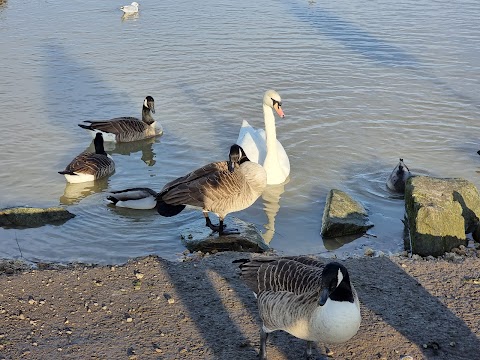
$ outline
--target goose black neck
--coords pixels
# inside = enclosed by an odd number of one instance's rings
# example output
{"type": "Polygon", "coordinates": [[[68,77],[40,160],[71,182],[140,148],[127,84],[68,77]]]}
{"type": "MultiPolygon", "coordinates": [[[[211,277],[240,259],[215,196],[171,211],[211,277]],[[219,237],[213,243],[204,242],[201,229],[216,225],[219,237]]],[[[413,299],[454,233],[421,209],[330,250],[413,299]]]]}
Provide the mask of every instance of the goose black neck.
{"type": "Polygon", "coordinates": [[[341,282],[335,290],[331,293],[329,297],[331,300],[338,301],[347,301],[353,303],[354,301],[354,297],[349,278],[349,276],[348,275],[343,278],[341,282]]]}
{"type": "Polygon", "coordinates": [[[102,135],[99,133],[98,132],[94,140],[95,153],[97,154],[101,154],[107,156],[107,154],[104,149],[104,143],[102,135]]]}

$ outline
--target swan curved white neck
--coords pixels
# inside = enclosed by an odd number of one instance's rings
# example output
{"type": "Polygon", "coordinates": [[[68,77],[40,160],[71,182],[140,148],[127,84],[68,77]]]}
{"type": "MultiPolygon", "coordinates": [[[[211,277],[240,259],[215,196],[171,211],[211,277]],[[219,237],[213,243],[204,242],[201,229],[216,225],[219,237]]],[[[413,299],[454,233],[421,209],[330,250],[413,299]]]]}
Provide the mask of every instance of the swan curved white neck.
{"type": "Polygon", "coordinates": [[[275,118],[273,110],[269,105],[263,104],[264,120],[265,124],[266,144],[266,156],[263,165],[267,173],[267,177],[277,176],[277,174],[280,170],[278,162],[277,140],[276,135],[276,131],[275,118]]]}

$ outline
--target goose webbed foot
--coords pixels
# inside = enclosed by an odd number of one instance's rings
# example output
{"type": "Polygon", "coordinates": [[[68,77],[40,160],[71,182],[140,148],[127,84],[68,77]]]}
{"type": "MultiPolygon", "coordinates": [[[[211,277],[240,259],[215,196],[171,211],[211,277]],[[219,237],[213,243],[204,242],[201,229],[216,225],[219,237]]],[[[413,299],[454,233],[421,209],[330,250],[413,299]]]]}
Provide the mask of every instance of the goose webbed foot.
{"type": "Polygon", "coordinates": [[[226,229],[226,225],[223,224],[223,220],[220,220],[219,224],[217,225],[212,224],[210,219],[208,218],[210,217],[206,217],[206,226],[210,228],[212,231],[220,233],[219,234],[219,236],[225,235],[240,234],[240,232],[236,229],[226,229]]]}

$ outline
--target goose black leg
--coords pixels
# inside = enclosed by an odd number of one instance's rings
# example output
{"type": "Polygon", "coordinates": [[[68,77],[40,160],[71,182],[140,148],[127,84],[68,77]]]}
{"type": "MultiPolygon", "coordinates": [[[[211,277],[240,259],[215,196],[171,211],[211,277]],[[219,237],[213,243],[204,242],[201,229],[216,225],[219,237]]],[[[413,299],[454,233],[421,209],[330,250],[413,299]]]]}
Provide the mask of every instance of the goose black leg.
{"type": "Polygon", "coordinates": [[[266,344],[268,337],[268,333],[264,331],[263,326],[260,331],[260,348],[259,359],[262,360],[267,360],[266,348],[266,344]]]}
{"type": "Polygon", "coordinates": [[[316,358],[316,356],[314,356],[314,345],[313,341],[307,341],[306,358],[308,360],[315,360],[316,358]]]}

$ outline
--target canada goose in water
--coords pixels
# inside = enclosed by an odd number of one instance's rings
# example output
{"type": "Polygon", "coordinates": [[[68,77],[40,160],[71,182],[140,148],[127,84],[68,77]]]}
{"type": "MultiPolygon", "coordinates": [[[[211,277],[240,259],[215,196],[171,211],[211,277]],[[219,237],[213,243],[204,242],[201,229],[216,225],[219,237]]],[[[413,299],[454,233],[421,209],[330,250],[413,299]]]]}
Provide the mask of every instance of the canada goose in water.
{"type": "Polygon", "coordinates": [[[147,96],[144,100],[142,110],[142,120],[134,117],[121,117],[103,121],[83,121],[90,125],[80,124],[77,125],[87,130],[95,137],[95,133],[100,132],[103,134],[105,141],[120,142],[128,142],[140,140],[163,134],[163,129],[153,118],[151,113],[155,113],[154,100],[152,96],[147,96]]]}
{"type": "MultiPolygon", "coordinates": [[[[111,191],[109,196],[107,198],[114,206],[135,209],[152,209],[156,207],[158,193],[150,188],[141,187],[140,187],[116,191],[111,191]]],[[[214,162],[206,165],[185,176],[168,183],[163,187],[162,191],[163,191],[169,188],[175,183],[179,183],[185,180],[201,178],[213,173],[229,170],[229,161],[222,161],[218,162],[214,162]]],[[[236,147],[233,151],[231,148],[230,156],[230,160],[234,162],[231,169],[234,169],[234,164],[240,161],[236,147]]]]}
{"type": "Polygon", "coordinates": [[[408,167],[404,163],[401,157],[398,164],[394,169],[388,178],[386,184],[389,189],[396,192],[403,193],[405,192],[405,185],[408,178],[412,176],[408,167]]]}
{"type": "Polygon", "coordinates": [[[345,266],[337,262],[324,263],[318,260],[307,257],[300,256],[296,257],[275,258],[271,257],[236,261],[241,262],[242,278],[248,286],[255,294],[262,323],[260,334],[260,359],[266,360],[266,342],[269,333],[278,330],[283,330],[298,338],[307,340],[307,358],[313,358],[313,342],[334,343],[342,343],[347,341],[357,333],[361,320],[359,303],[357,295],[345,266]]]}
{"type": "Polygon", "coordinates": [[[129,5],[121,6],[120,9],[126,14],[130,14],[137,13],[139,8],[139,4],[136,2],[132,2],[131,5],[129,5]]]}
{"type": "Polygon", "coordinates": [[[206,226],[222,235],[238,233],[235,229],[228,231],[224,229],[224,219],[227,214],[245,209],[252,205],[262,193],[266,186],[266,180],[267,176],[264,169],[261,165],[250,161],[241,147],[235,144],[230,147],[229,162],[214,163],[209,164],[173,181],[166,184],[156,197],[157,203],[156,208],[160,215],[167,217],[177,215],[188,205],[201,208],[206,220],[206,226]],[[209,212],[215,213],[219,218],[219,225],[213,225],[209,217],[209,212]]]}
{"type": "Polygon", "coordinates": [[[127,189],[118,191],[112,191],[110,196],[107,197],[107,201],[108,200],[117,207],[121,207],[135,209],[151,209],[155,208],[156,204],[156,200],[157,192],[149,188],[131,188],[127,189]]]}
{"type": "Polygon", "coordinates": [[[289,159],[281,143],[277,140],[276,135],[275,117],[273,111],[274,109],[281,118],[285,116],[282,109],[282,101],[279,94],[273,90],[269,90],[265,92],[263,99],[263,109],[265,129],[255,129],[244,119],[236,143],[242,147],[251,161],[263,165],[267,174],[267,184],[279,184],[284,182],[290,173],[290,164],[289,159]]]}
{"type": "Polygon", "coordinates": [[[66,179],[69,183],[80,183],[95,180],[109,175],[113,173],[115,169],[115,165],[114,162],[104,149],[103,138],[101,133],[97,133],[94,140],[95,153],[85,151],[80,154],[71,161],[64,171],[60,171],[59,173],[64,175],[66,179]]]}

